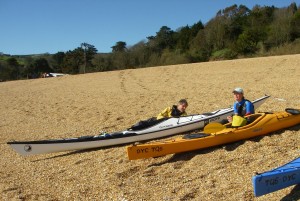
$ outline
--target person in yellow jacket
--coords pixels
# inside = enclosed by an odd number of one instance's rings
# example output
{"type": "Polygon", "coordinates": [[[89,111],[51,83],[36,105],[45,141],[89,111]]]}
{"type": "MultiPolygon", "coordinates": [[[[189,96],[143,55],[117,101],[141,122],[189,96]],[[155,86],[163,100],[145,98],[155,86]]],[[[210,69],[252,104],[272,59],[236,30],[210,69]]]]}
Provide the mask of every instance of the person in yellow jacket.
{"type": "Polygon", "coordinates": [[[160,113],[158,115],[156,118],[158,120],[164,118],[174,117],[185,116],[187,115],[186,111],[185,111],[188,106],[186,99],[181,99],[178,103],[177,105],[173,105],[172,107],[168,107],[165,109],[160,113]]]}
{"type": "Polygon", "coordinates": [[[187,114],[185,111],[188,105],[187,101],[185,99],[181,99],[178,103],[177,105],[173,105],[172,107],[168,107],[161,112],[157,117],[153,117],[149,119],[140,121],[129,128],[127,129],[130,130],[138,130],[146,128],[150,126],[152,126],[159,122],[164,120],[166,118],[173,117],[186,116],[187,114]]]}

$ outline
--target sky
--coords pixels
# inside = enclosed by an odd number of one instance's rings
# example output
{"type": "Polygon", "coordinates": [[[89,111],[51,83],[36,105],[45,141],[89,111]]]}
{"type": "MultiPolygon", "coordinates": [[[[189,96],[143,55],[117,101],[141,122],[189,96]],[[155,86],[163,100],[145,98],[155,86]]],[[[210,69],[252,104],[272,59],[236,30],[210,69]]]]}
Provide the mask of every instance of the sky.
{"type": "Polygon", "coordinates": [[[216,15],[218,11],[234,4],[238,5],[242,4],[251,9],[256,5],[266,6],[285,7],[294,2],[299,6],[300,0],[225,0],[152,0],[150,1],[136,0],[34,0],[0,0],[0,52],[12,55],[23,55],[49,53],[53,54],[60,51],[65,52],[80,47],[80,44],[85,42],[95,46],[99,53],[111,52],[111,47],[115,45],[117,41],[124,41],[129,47],[147,38],[149,36],[155,36],[162,26],[166,26],[175,31],[180,27],[188,25],[190,26],[200,21],[205,24],[216,15]]]}

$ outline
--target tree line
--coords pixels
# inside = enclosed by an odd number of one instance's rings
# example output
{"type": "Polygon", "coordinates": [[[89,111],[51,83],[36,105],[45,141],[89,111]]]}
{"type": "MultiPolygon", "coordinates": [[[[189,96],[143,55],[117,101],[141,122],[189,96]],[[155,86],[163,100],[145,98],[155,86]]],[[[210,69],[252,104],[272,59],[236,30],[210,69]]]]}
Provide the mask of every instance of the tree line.
{"type": "Polygon", "coordinates": [[[33,56],[20,56],[0,55],[0,80],[10,80],[39,77],[42,72],[52,72],[72,74],[117,70],[129,68],[140,68],[152,66],[168,65],[215,60],[254,56],[261,52],[267,52],[275,48],[300,40],[300,7],[297,7],[296,3],[292,3],[288,6],[283,8],[277,8],[273,6],[261,6],[257,5],[250,9],[243,5],[234,5],[218,11],[215,16],[205,24],[200,21],[190,26],[188,25],[173,30],[166,26],[162,26],[154,36],[149,36],[145,39],[129,47],[124,41],[118,41],[112,48],[112,53],[99,53],[95,46],[87,43],[82,43],[78,48],[65,52],[58,52],[52,55],[48,54],[33,56]]]}

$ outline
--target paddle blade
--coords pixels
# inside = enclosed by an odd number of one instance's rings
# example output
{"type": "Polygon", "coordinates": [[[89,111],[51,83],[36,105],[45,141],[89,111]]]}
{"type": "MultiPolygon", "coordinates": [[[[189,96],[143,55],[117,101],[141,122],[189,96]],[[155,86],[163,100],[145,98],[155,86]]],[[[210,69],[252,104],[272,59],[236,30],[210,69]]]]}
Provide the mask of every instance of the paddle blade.
{"type": "Polygon", "coordinates": [[[214,133],[222,130],[226,128],[225,126],[220,123],[214,122],[212,123],[211,123],[207,125],[204,127],[204,131],[203,132],[207,134],[214,133]]]}

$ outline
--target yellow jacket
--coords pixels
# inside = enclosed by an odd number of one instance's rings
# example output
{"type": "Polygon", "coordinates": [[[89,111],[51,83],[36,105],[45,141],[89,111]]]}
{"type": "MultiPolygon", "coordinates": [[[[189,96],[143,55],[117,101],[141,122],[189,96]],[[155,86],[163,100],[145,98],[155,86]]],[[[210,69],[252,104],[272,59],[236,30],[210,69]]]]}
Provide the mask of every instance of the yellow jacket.
{"type": "Polygon", "coordinates": [[[158,120],[163,118],[176,117],[182,116],[186,116],[187,114],[186,112],[180,113],[181,112],[177,110],[177,106],[175,105],[172,107],[168,107],[162,111],[162,112],[158,114],[157,119],[158,120]]]}

